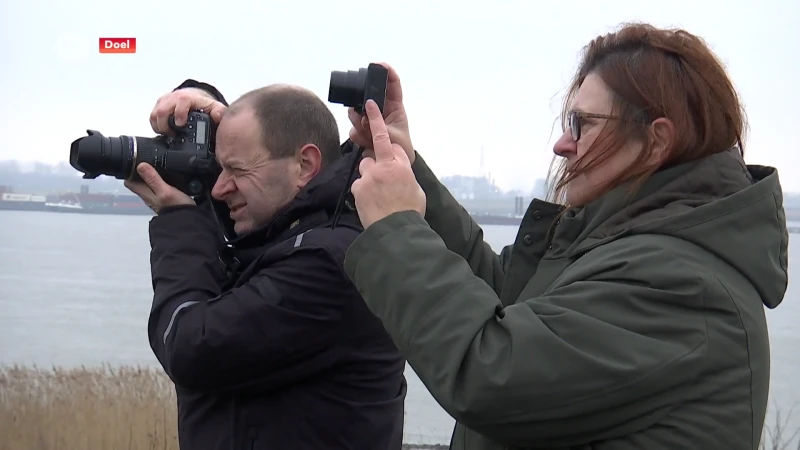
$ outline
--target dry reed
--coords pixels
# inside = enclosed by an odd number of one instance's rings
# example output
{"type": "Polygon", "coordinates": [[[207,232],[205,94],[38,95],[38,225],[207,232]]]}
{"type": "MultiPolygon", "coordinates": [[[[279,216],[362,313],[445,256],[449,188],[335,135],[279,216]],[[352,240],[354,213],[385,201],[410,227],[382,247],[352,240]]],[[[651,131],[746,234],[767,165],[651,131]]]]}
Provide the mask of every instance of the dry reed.
{"type": "Polygon", "coordinates": [[[16,366],[8,368],[0,368],[0,420],[3,430],[0,434],[0,450],[109,450],[150,450],[154,449],[177,450],[176,403],[174,389],[168,377],[156,369],[104,366],[97,368],[54,369],[50,370],[16,366]]]}
{"type": "MultiPolygon", "coordinates": [[[[105,366],[101,367],[45,370],[35,367],[0,367],[0,450],[177,450],[176,413],[176,399],[171,381],[159,368],[105,366]]],[[[761,450],[800,450],[800,443],[794,444],[799,432],[788,425],[791,414],[782,416],[778,412],[773,423],[765,429],[761,450]]],[[[447,448],[447,445],[404,445],[409,449],[447,448]]]]}

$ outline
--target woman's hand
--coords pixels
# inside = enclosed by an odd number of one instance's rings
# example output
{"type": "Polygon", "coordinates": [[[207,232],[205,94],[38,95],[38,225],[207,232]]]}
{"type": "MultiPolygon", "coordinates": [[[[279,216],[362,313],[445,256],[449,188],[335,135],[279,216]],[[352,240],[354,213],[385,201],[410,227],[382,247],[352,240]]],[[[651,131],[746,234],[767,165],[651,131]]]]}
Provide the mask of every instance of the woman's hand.
{"type": "MultiPolygon", "coordinates": [[[[388,69],[388,75],[386,97],[384,104],[383,119],[391,141],[403,148],[410,163],[413,164],[415,157],[415,151],[410,136],[407,116],[404,108],[402,90],[400,80],[396,71],[386,63],[379,63],[388,69]]],[[[348,115],[353,127],[350,132],[350,139],[359,146],[367,150],[373,150],[373,138],[370,128],[370,120],[366,115],[362,116],[355,112],[353,108],[349,108],[348,115]]]]}
{"type": "Polygon", "coordinates": [[[371,131],[371,146],[375,156],[365,156],[359,166],[361,177],[352,183],[351,191],[355,200],[357,212],[365,229],[380,220],[394,213],[411,210],[416,211],[424,217],[426,206],[426,195],[418,183],[412,170],[407,151],[396,143],[392,142],[390,133],[377,104],[372,100],[368,100],[365,106],[367,118],[371,131]]]}

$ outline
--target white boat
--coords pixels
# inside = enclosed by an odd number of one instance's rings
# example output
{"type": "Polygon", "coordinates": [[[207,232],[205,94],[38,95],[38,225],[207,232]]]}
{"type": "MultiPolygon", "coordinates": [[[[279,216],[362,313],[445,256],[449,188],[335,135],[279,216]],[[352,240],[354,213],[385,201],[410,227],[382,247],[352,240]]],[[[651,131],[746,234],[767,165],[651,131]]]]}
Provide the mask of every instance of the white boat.
{"type": "Polygon", "coordinates": [[[80,210],[84,208],[80,204],[64,202],[62,201],[57,203],[51,202],[44,203],[46,208],[52,210],[80,210]]]}

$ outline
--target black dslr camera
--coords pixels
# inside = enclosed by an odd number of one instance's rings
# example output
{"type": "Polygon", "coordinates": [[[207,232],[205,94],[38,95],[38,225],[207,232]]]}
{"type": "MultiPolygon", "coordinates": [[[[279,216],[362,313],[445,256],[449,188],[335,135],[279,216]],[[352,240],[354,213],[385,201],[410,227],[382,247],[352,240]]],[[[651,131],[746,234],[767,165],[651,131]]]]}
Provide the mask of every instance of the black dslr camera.
{"type": "Polygon", "coordinates": [[[70,165],[84,174],[83,179],[94,179],[101,175],[112,176],[121,180],[141,181],[136,170],[138,164],[144,162],[152,165],[166,182],[190,196],[201,195],[210,182],[212,187],[219,174],[219,169],[214,156],[215,129],[216,125],[208,114],[198,111],[191,111],[188,116],[187,124],[183,127],[176,127],[173,115],[169,119],[169,126],[176,132],[175,136],[159,136],[155,138],[132,136],[106,137],[96,130],[87,130],[88,136],[74,140],[70,149],[70,165]]]}
{"type": "Polygon", "coordinates": [[[94,179],[101,175],[112,176],[121,180],[142,181],[136,170],[138,164],[144,162],[153,166],[165,182],[194,198],[198,205],[210,205],[214,216],[221,227],[225,239],[231,239],[236,236],[228,207],[225,203],[212,199],[210,193],[221,171],[215,159],[214,148],[216,136],[216,125],[209,115],[200,111],[189,111],[187,124],[179,128],[174,121],[174,116],[170,116],[168,124],[175,132],[175,136],[160,135],[154,138],[121,135],[117,137],[107,137],[94,130],[87,130],[88,135],[72,142],[70,150],[70,165],[78,171],[84,173],[83,179],[94,179]]]}

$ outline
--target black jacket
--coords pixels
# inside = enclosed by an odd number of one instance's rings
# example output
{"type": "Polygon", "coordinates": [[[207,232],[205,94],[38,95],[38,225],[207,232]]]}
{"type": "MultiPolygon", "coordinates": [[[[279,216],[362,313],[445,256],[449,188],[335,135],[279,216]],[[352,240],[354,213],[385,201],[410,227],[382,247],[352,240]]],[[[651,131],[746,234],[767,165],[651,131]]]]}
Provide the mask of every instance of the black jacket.
{"type": "Polygon", "coordinates": [[[343,270],[344,253],[361,230],[356,214],[348,210],[334,229],[329,223],[355,154],[353,150],[323,171],[265,228],[239,240],[235,245],[252,251],[238,253],[244,268],[229,290],[217,243],[215,221],[199,206],[176,207],[153,218],[150,224],[151,260],[154,299],[148,327],[151,348],[177,388],[180,448],[193,450],[216,449],[401,449],[406,386],[403,374],[405,361],[378,320],[369,310],[343,270]]]}

